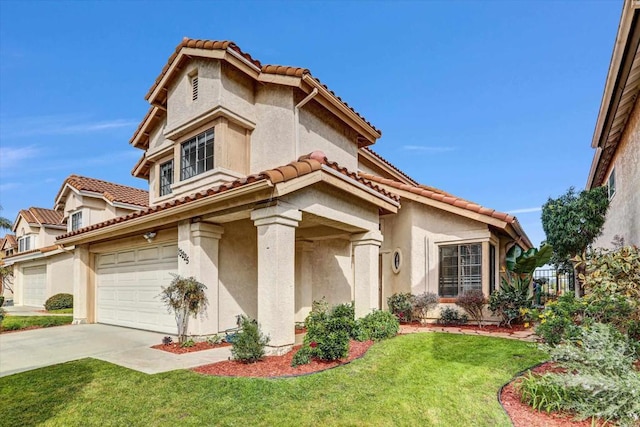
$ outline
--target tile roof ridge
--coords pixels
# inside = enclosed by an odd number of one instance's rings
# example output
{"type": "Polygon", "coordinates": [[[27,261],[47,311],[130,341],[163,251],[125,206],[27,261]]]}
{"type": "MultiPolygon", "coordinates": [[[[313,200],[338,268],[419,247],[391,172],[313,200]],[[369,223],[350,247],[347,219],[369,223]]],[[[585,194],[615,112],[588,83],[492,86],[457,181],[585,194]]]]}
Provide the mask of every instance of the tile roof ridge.
{"type": "Polygon", "coordinates": [[[394,170],[399,173],[404,177],[408,179],[411,182],[417,185],[419,184],[417,180],[414,179],[400,169],[385,158],[371,148],[367,146],[368,147],[362,147],[364,150],[370,153],[384,163],[389,166],[394,170]]]}

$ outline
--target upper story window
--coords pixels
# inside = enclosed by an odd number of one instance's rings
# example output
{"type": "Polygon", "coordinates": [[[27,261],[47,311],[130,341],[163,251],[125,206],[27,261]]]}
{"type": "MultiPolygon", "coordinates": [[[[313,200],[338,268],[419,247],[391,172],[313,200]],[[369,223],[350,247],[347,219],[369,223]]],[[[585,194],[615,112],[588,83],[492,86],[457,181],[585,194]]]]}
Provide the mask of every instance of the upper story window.
{"type": "Polygon", "coordinates": [[[18,240],[18,252],[22,252],[32,250],[34,245],[33,239],[33,236],[29,235],[25,235],[27,236],[20,237],[18,240]]]}
{"type": "Polygon", "coordinates": [[[75,231],[81,228],[82,228],[82,212],[80,211],[72,214],[71,215],[70,221],[71,225],[70,231],[75,231]]]}
{"type": "Polygon", "coordinates": [[[215,130],[211,129],[193,138],[188,140],[181,145],[181,172],[180,176],[181,180],[185,180],[194,176],[213,169],[213,153],[214,131],[215,130]]]}
{"type": "Polygon", "coordinates": [[[609,199],[611,199],[614,195],[616,190],[615,173],[615,168],[613,168],[611,172],[607,181],[608,195],[609,199]]]}
{"type": "Polygon", "coordinates": [[[482,290],[482,243],[475,243],[473,244],[468,244],[441,246],[439,249],[440,267],[439,278],[439,296],[445,298],[450,298],[457,297],[467,291],[475,289],[482,290]]]}
{"type": "Polygon", "coordinates": [[[162,196],[172,193],[171,185],[173,182],[174,167],[174,163],[173,159],[160,165],[159,176],[159,195],[162,196]]]}

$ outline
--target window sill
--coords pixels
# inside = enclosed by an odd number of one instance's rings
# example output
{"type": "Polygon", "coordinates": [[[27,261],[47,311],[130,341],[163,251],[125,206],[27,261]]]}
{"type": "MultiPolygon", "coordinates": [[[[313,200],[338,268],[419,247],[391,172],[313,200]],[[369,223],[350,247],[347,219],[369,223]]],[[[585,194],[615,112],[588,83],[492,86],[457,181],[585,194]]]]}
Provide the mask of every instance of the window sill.
{"type": "Polygon", "coordinates": [[[455,303],[457,300],[457,298],[453,297],[449,297],[445,298],[439,298],[438,302],[441,303],[455,303]]]}

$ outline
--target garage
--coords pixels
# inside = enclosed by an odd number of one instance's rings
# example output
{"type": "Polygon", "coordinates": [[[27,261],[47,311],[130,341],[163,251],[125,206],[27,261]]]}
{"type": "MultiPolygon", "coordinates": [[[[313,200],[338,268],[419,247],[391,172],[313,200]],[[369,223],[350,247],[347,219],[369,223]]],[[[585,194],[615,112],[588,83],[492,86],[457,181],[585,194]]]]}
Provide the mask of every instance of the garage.
{"type": "Polygon", "coordinates": [[[96,321],[100,323],[175,334],[177,329],[173,314],[167,312],[166,306],[160,300],[161,287],[169,284],[172,279],[171,273],[177,274],[177,244],[157,245],[96,255],[96,285],[97,289],[96,306],[96,321]]]}
{"type": "Polygon", "coordinates": [[[43,307],[46,300],[46,265],[34,267],[27,267],[23,269],[23,305],[30,306],[34,306],[43,307]]]}

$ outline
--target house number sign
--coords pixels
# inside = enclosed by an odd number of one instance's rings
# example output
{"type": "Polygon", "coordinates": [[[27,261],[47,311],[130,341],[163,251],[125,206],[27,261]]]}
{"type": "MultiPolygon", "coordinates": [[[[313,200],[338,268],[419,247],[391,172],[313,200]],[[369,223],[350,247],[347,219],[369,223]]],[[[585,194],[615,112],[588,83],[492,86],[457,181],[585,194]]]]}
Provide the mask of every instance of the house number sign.
{"type": "Polygon", "coordinates": [[[185,251],[180,248],[178,248],[178,256],[184,260],[186,264],[189,264],[189,257],[186,253],[185,251]]]}

